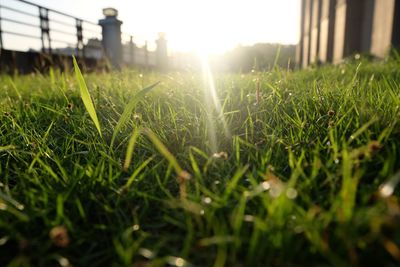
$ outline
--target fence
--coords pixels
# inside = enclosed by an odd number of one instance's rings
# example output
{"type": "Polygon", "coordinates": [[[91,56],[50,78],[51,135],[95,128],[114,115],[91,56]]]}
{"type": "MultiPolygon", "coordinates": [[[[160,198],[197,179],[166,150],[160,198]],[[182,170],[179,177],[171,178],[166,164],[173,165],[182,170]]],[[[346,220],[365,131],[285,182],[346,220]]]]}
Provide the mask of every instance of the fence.
{"type": "Polygon", "coordinates": [[[1,49],[19,50],[26,50],[28,44],[30,50],[40,50],[44,53],[72,54],[86,56],[85,51],[89,49],[88,56],[94,56],[101,53],[101,27],[95,23],[78,18],[62,12],[40,6],[24,0],[0,0],[0,45],[1,49]]]}
{"type": "Polygon", "coordinates": [[[134,38],[133,36],[128,34],[122,33],[121,39],[122,43],[122,60],[124,65],[133,66],[147,67],[153,68],[157,65],[156,54],[155,50],[154,43],[151,43],[147,40],[142,39],[138,38],[134,38]]]}
{"type": "MultiPolygon", "coordinates": [[[[40,52],[52,55],[64,55],[68,56],[72,55],[100,60],[105,56],[105,51],[102,44],[102,28],[96,23],[92,22],[55,10],[38,5],[25,0],[0,0],[0,50],[6,50],[40,52]]],[[[125,65],[134,65],[148,67],[152,67],[156,65],[156,52],[148,49],[149,45],[148,41],[135,38],[132,35],[121,33],[122,61],[125,65]]]]}

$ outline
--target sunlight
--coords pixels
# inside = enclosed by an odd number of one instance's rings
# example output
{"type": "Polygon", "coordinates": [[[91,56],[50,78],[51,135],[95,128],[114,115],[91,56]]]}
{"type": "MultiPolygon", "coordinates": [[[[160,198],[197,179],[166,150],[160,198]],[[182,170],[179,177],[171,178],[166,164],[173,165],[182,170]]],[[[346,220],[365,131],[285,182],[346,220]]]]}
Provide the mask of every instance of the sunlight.
{"type": "Polygon", "coordinates": [[[224,52],[238,45],[251,45],[257,43],[272,43],[295,44],[299,41],[300,9],[300,0],[204,0],[200,1],[194,0],[155,0],[137,1],[117,0],[113,1],[107,0],[89,0],[85,1],[79,0],[35,0],[41,5],[63,11],[96,23],[102,16],[102,8],[111,6],[119,10],[119,18],[123,21],[122,31],[127,34],[131,34],[140,41],[156,39],[159,32],[166,32],[170,51],[188,52],[202,50],[211,53],[219,53],[224,52]]]}
{"type": "Polygon", "coordinates": [[[231,136],[223,111],[220,104],[215,85],[215,81],[208,61],[208,55],[206,50],[199,49],[198,52],[198,56],[201,62],[201,66],[203,75],[203,84],[204,102],[206,106],[207,112],[207,120],[208,138],[210,142],[210,145],[212,152],[217,153],[219,150],[216,128],[216,121],[213,117],[214,112],[218,114],[218,118],[222,124],[224,133],[226,138],[230,138],[231,136]]]}
{"type": "Polygon", "coordinates": [[[221,0],[217,1],[207,0],[200,1],[188,0],[184,1],[180,0],[161,1],[157,0],[149,0],[138,3],[130,4],[131,8],[125,8],[120,12],[122,17],[126,18],[123,25],[124,30],[146,38],[153,38],[155,34],[161,31],[166,33],[170,49],[174,51],[193,51],[210,54],[224,52],[240,44],[245,45],[270,42],[288,44],[293,44],[297,42],[299,37],[299,20],[300,0],[246,0],[221,0]],[[133,15],[124,14],[128,10],[141,10],[133,15]]]}

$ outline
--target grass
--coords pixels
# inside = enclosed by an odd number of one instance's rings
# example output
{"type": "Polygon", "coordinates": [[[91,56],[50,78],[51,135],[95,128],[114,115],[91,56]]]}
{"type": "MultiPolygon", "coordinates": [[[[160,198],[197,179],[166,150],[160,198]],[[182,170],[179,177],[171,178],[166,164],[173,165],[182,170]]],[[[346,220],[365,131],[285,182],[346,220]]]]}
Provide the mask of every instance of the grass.
{"type": "Polygon", "coordinates": [[[400,60],[390,59],[384,62],[353,61],[340,65],[294,72],[278,69],[271,72],[245,74],[219,74],[214,77],[222,113],[216,111],[201,74],[183,72],[170,74],[142,73],[135,71],[85,75],[84,80],[72,73],[61,73],[51,70],[50,75],[0,76],[0,266],[287,266],[397,266],[400,262],[400,220],[399,191],[396,186],[400,179],[400,60]]]}

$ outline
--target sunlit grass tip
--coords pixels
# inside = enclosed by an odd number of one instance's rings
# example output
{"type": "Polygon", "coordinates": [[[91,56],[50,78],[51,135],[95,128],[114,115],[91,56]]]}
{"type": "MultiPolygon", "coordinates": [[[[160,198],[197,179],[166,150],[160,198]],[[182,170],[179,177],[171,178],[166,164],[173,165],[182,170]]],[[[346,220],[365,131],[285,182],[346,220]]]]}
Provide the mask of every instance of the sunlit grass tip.
{"type": "Polygon", "coordinates": [[[78,82],[81,97],[83,101],[85,107],[90,117],[94,123],[100,135],[101,137],[102,135],[101,129],[100,125],[96,112],[95,108],[88,89],[85,81],[80,69],[78,65],[75,57],[73,57],[74,70],[75,72],[76,78],[78,82]]]}

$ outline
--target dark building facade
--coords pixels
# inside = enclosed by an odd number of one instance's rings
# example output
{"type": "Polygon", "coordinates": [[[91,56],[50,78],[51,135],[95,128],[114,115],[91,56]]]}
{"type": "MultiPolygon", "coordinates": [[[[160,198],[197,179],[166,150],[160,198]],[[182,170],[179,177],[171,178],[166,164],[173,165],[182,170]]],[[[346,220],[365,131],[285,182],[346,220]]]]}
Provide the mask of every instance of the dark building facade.
{"type": "Polygon", "coordinates": [[[389,51],[392,46],[400,47],[400,0],[301,0],[301,35],[299,44],[297,48],[297,61],[301,67],[306,67],[311,64],[316,63],[339,63],[345,58],[355,53],[368,53],[380,58],[384,57],[389,51]]]}

